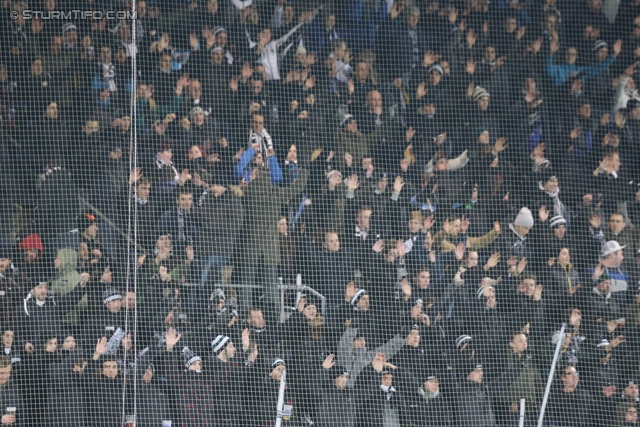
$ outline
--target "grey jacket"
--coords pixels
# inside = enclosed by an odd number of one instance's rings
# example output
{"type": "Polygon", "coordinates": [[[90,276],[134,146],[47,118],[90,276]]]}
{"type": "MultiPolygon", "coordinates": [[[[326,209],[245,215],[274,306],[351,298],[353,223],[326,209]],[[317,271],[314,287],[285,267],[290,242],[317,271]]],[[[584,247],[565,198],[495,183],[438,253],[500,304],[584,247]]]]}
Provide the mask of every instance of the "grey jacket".
{"type": "Polygon", "coordinates": [[[354,348],[352,344],[354,339],[357,337],[358,328],[346,328],[340,340],[338,348],[338,353],[337,364],[343,366],[349,374],[349,379],[347,385],[348,388],[354,388],[358,376],[365,367],[371,364],[377,353],[384,353],[388,361],[405,345],[405,340],[402,336],[397,335],[386,343],[373,350],[367,350],[367,348],[354,348]]]}

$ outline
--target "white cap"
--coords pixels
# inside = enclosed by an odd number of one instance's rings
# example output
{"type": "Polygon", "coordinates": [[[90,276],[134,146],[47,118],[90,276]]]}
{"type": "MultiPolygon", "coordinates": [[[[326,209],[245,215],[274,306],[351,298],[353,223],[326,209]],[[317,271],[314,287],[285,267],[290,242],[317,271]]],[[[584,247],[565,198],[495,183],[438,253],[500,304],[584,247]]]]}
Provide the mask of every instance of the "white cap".
{"type": "Polygon", "coordinates": [[[603,258],[609,255],[625,248],[627,246],[626,245],[621,247],[617,241],[608,241],[602,246],[601,251],[601,256],[599,257],[603,258]]]}

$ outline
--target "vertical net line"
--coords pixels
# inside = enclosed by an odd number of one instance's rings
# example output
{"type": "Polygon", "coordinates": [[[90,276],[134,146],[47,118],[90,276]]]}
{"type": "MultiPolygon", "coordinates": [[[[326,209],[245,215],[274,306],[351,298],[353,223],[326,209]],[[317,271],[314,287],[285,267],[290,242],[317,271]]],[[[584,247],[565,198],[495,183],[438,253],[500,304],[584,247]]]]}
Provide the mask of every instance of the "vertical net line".
{"type": "MultiPolygon", "coordinates": [[[[137,139],[136,116],[137,84],[137,65],[136,61],[137,55],[136,41],[137,27],[136,1],[133,0],[131,6],[131,39],[133,48],[131,52],[131,97],[130,103],[131,131],[129,151],[129,171],[137,169],[137,139]]],[[[137,234],[137,204],[133,202],[132,197],[128,197],[127,257],[126,276],[126,288],[125,301],[127,301],[126,296],[133,285],[133,291],[137,296],[137,288],[138,264],[137,259],[140,255],[138,251],[137,234]],[[131,272],[133,262],[133,284],[131,282],[131,272]],[[131,245],[132,230],[133,232],[133,249],[131,245]]],[[[137,305],[133,310],[133,330],[130,345],[133,352],[132,356],[134,360],[133,369],[133,407],[132,414],[135,421],[137,413],[137,377],[138,373],[137,358],[137,305]]],[[[125,424],[127,419],[126,409],[127,397],[127,376],[123,381],[122,402],[122,413],[125,424]]],[[[129,316],[130,310],[127,306],[125,313],[125,325],[129,332],[129,316]]],[[[127,367],[128,352],[124,353],[124,367],[127,367]]]]}

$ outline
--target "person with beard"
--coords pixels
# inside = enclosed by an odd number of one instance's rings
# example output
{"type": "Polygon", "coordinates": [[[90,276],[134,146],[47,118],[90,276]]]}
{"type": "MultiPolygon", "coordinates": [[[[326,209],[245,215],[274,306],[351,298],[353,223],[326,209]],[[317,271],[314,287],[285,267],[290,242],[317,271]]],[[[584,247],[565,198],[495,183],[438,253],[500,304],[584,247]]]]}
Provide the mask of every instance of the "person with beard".
{"type": "Polygon", "coordinates": [[[16,264],[20,272],[24,275],[27,280],[35,280],[36,278],[41,276],[44,271],[43,259],[44,251],[44,246],[42,243],[42,239],[39,234],[33,233],[29,233],[19,240],[18,247],[18,257],[16,264]]]}
{"type": "Polygon", "coordinates": [[[71,350],[60,360],[51,362],[47,367],[48,383],[46,388],[48,393],[45,425],[53,427],[61,427],[65,426],[80,427],[85,425],[86,410],[85,401],[88,377],[92,374],[84,372],[88,362],[80,350],[71,350]],[[65,409],[69,402],[73,402],[74,406],[73,410],[65,409]]]}
{"type": "MultiPolygon", "coordinates": [[[[87,397],[86,406],[92,408],[92,416],[90,417],[94,425],[102,427],[115,427],[122,425],[122,411],[117,410],[117,408],[123,408],[123,402],[122,400],[124,383],[117,363],[114,357],[108,354],[110,347],[105,336],[97,340],[97,343],[92,358],[88,360],[87,369],[87,377],[85,393],[87,397]]],[[[130,408],[128,403],[125,408],[126,414],[130,413],[130,408]]]]}
{"type": "Polygon", "coordinates": [[[86,282],[81,281],[72,291],[65,295],[54,298],[48,295],[49,286],[48,282],[36,282],[30,292],[23,301],[23,310],[16,314],[14,318],[14,329],[17,348],[23,349],[28,355],[32,355],[37,348],[43,346],[49,338],[58,336],[62,330],[61,326],[64,314],[73,309],[84,296],[86,292],[86,282]]]}

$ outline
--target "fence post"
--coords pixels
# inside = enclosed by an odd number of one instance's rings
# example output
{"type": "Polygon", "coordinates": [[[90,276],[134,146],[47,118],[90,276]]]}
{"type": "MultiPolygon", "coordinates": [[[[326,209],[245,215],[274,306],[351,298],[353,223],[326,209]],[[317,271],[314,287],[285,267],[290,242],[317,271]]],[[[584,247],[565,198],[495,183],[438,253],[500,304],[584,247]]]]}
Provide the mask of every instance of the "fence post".
{"type": "Polygon", "coordinates": [[[276,420],[275,427],[281,427],[283,415],[284,403],[284,396],[286,380],[286,369],[282,371],[280,383],[278,399],[277,404],[277,416],[276,420]]]}
{"type": "Polygon", "coordinates": [[[557,343],[552,364],[550,369],[547,383],[540,411],[538,422],[538,427],[542,427],[545,411],[546,406],[548,399],[550,391],[551,385],[552,384],[558,357],[560,352],[560,349],[564,341],[564,334],[566,326],[566,323],[563,323],[560,332],[560,337],[557,343]]]}

